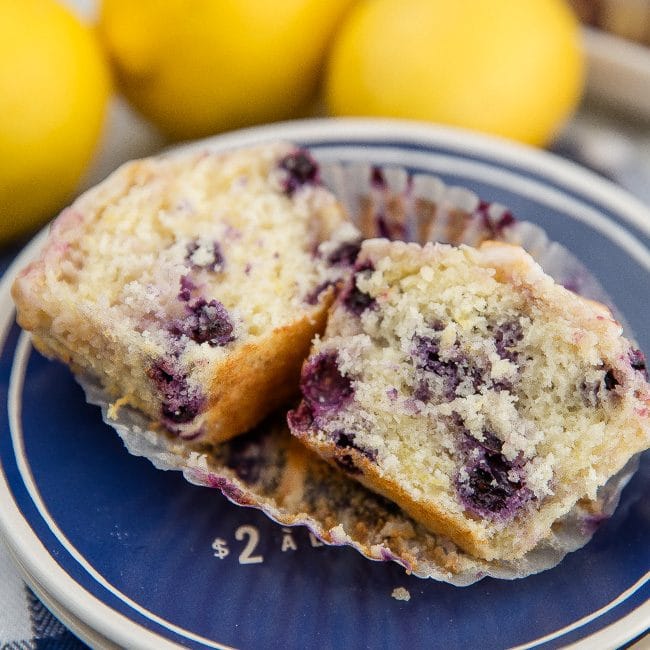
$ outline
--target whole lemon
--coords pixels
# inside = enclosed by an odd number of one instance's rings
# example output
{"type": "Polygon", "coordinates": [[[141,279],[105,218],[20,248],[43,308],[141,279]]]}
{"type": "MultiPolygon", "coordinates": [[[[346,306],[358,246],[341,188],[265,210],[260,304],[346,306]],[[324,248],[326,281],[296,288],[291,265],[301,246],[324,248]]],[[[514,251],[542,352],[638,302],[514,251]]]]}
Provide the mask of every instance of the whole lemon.
{"type": "Polygon", "coordinates": [[[110,90],[109,72],[98,45],[91,32],[55,0],[0,0],[0,241],[6,241],[28,232],[53,215],[72,194],[94,151],[103,123],[110,90]]]}
{"type": "Polygon", "coordinates": [[[192,138],[242,126],[294,116],[311,100],[316,89],[328,42],[350,0],[283,0],[277,3],[263,0],[103,0],[99,27],[115,66],[117,79],[122,91],[137,109],[173,138],[192,138]]]}
{"type": "Polygon", "coordinates": [[[583,88],[583,57],[577,21],[563,0],[364,0],[350,12],[333,46],[328,68],[326,91],[329,110],[335,115],[378,115],[433,121],[493,133],[536,145],[547,143],[578,103],[583,88]]]}

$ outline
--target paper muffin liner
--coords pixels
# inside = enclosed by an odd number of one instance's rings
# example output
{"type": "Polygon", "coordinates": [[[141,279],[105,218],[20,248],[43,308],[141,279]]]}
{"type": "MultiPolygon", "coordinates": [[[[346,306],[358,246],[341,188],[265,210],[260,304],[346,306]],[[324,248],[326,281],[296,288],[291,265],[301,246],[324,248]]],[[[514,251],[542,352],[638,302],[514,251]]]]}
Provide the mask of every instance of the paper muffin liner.
{"type": "Polygon", "coordinates": [[[566,247],[549,239],[543,228],[525,220],[525,215],[514,216],[506,206],[481,200],[475,193],[463,187],[446,185],[439,177],[425,174],[410,175],[404,168],[394,167],[380,168],[366,164],[325,164],[321,170],[324,182],[342,202],[365,237],[385,237],[423,243],[431,241],[457,245],[466,244],[474,247],[487,240],[495,240],[520,246],[528,252],[556,282],[580,295],[607,305],[631,338],[630,328],[598,281],[583,264],[566,247]]]}
{"type": "MultiPolygon", "coordinates": [[[[157,469],[179,471],[193,484],[219,489],[232,503],[258,509],[280,525],[304,525],[326,544],[351,546],[369,559],[396,562],[414,575],[465,587],[487,576],[505,579],[521,578],[556,566],[566,554],[586,545],[599,525],[615,511],[622,490],[638,466],[638,458],[634,458],[599,490],[596,500],[582,499],[564,518],[555,522],[551,534],[522,558],[511,562],[481,560],[469,555],[445,537],[430,532],[390,502],[372,492],[302,447],[288,432],[284,411],[266,420],[253,431],[222,444],[204,448],[152,429],[144,415],[129,407],[111,410],[109,399],[97,381],[87,376],[78,378],[90,403],[100,406],[105,422],[115,429],[131,454],[148,458],[157,469]]],[[[484,203],[470,190],[446,185],[436,176],[410,174],[400,167],[379,168],[357,163],[346,164],[330,163],[322,166],[322,179],[340,199],[364,237],[386,237],[423,243],[427,241],[475,245],[489,239],[516,244],[526,249],[556,281],[584,296],[607,304],[622,321],[601,285],[567,249],[549,239],[540,226],[514,219],[505,206],[484,203]]]]}

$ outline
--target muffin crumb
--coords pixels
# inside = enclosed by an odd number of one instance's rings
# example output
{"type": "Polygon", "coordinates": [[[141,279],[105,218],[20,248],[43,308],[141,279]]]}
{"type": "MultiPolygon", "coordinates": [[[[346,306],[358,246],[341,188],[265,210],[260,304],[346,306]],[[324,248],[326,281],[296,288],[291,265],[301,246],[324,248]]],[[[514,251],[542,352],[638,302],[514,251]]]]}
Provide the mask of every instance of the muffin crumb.
{"type": "Polygon", "coordinates": [[[397,587],[391,592],[391,597],[395,599],[395,600],[408,602],[411,597],[410,592],[404,587],[397,587]]]}

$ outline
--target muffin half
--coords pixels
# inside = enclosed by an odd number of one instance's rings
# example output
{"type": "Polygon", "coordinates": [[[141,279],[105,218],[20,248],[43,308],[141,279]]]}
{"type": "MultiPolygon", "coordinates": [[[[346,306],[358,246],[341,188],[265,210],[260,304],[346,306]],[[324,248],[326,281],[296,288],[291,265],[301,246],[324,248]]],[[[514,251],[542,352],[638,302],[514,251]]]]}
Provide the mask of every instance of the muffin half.
{"type": "Polygon", "coordinates": [[[80,198],[55,221],[40,257],[21,273],[12,288],[20,325],[32,333],[35,346],[44,354],[69,364],[76,374],[89,374],[99,380],[116,408],[126,403],[144,412],[155,424],[189,439],[215,443],[247,430],[297,391],[300,367],[314,335],[323,329],[335,282],[345,273],[358,247],[357,234],[335,197],[320,184],[318,166],[308,152],[285,142],[218,154],[207,151],[178,153],[128,163],[80,198]]]}
{"type": "Polygon", "coordinates": [[[486,560],[515,560],[548,536],[555,521],[567,514],[580,499],[595,499],[598,488],[623,467],[632,455],[650,446],[649,394],[644,355],[621,335],[621,329],[606,307],[579,297],[553,282],[521,248],[487,241],[479,249],[371,240],[364,242],[354,272],[334,304],[324,336],[316,341],[302,372],[302,403],[288,415],[292,434],[370,488],[386,496],[434,532],[445,534],[464,550],[486,560]]]}

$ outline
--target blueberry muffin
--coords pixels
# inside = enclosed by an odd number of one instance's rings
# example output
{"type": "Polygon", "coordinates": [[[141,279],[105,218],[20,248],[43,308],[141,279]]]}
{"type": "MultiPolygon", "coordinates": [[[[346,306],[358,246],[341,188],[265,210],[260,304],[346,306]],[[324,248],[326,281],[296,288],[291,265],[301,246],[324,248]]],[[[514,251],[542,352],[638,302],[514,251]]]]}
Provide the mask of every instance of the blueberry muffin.
{"type": "Polygon", "coordinates": [[[623,467],[631,456],[650,446],[649,393],[644,355],[621,335],[621,328],[604,305],[585,300],[554,283],[522,248],[487,241],[479,249],[434,244],[420,245],[376,239],[364,242],[353,273],[332,307],[325,334],[317,339],[301,373],[302,401],[287,417],[293,435],[371,489],[391,499],[430,530],[447,536],[471,555],[488,560],[516,560],[549,536],[553,525],[583,499],[595,499],[598,488],[623,467]]]}
{"type": "Polygon", "coordinates": [[[20,325],[32,333],[34,344],[42,353],[70,365],[76,374],[88,374],[99,380],[113,404],[113,413],[125,403],[146,413],[153,424],[186,438],[209,442],[223,441],[254,426],[263,416],[297,392],[300,368],[315,334],[323,328],[334,285],[348,269],[358,247],[357,234],[335,197],[320,184],[318,166],[309,153],[285,142],[229,152],[189,151],[128,163],[65,210],[54,223],[40,257],[21,273],[12,289],[20,325]]]}

